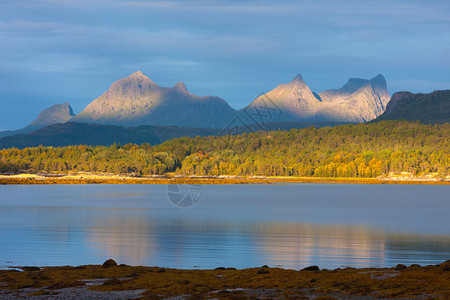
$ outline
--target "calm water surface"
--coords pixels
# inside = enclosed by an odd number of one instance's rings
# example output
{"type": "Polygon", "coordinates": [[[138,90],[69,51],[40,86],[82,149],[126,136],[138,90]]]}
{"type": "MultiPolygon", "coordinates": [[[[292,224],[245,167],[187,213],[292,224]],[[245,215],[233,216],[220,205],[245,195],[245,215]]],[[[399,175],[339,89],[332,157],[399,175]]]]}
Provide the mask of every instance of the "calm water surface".
{"type": "Polygon", "coordinates": [[[175,207],[168,199],[166,185],[25,185],[0,186],[0,267],[24,265],[65,265],[100,264],[108,258],[113,258],[119,263],[184,268],[214,268],[220,266],[243,268],[266,265],[297,269],[314,264],[324,268],[378,266],[393,266],[399,263],[437,264],[450,258],[450,186],[414,185],[293,184],[279,185],[203,185],[199,202],[193,207],[182,209],[175,207]]]}

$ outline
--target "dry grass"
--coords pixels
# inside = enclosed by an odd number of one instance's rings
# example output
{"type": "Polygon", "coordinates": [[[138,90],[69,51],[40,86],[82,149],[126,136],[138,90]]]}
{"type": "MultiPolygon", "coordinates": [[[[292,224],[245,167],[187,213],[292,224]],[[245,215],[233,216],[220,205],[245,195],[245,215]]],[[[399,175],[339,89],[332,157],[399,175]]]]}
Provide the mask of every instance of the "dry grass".
{"type": "Polygon", "coordinates": [[[309,271],[299,271],[276,268],[267,268],[268,273],[261,274],[257,272],[262,268],[255,268],[239,270],[232,269],[210,270],[189,270],[167,269],[163,272],[158,272],[161,268],[153,267],[134,267],[122,265],[116,267],[104,268],[94,265],[75,267],[47,267],[37,271],[26,271],[0,270],[0,281],[5,284],[0,289],[13,290],[24,288],[41,288],[35,295],[43,295],[59,288],[85,286],[84,280],[101,278],[108,279],[102,284],[90,287],[90,289],[101,291],[113,291],[145,289],[143,296],[152,299],[162,297],[181,295],[187,295],[187,299],[203,299],[207,296],[222,299],[256,299],[260,297],[256,291],[269,291],[270,298],[289,299],[307,299],[311,295],[320,295],[321,299],[333,299],[332,295],[347,296],[366,296],[390,298],[410,298],[421,296],[439,299],[450,299],[450,260],[439,265],[422,267],[411,267],[401,271],[397,271],[393,268],[376,268],[356,269],[352,268],[331,270],[309,271]]]}
{"type": "Polygon", "coordinates": [[[357,184],[446,184],[450,184],[450,181],[446,180],[439,181],[435,180],[424,180],[426,179],[416,180],[413,179],[405,180],[367,178],[329,178],[307,177],[274,177],[252,178],[216,178],[212,177],[198,178],[192,178],[186,177],[178,178],[170,176],[161,178],[137,177],[119,176],[117,175],[107,176],[91,174],[75,175],[70,175],[57,177],[47,176],[40,176],[29,174],[22,174],[20,175],[0,175],[0,184],[94,184],[265,184],[288,183],[334,183],[357,184]]]}

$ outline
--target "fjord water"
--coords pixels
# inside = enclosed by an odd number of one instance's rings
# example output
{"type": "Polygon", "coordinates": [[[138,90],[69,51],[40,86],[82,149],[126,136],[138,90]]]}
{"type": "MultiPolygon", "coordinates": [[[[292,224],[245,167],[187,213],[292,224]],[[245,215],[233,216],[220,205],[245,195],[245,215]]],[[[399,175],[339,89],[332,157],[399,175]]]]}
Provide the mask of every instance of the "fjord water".
{"type": "Polygon", "coordinates": [[[168,185],[20,185],[0,186],[0,266],[100,264],[111,257],[119,263],[180,268],[214,268],[220,266],[242,268],[266,265],[297,269],[310,265],[318,265],[322,268],[384,266],[393,266],[399,263],[437,264],[450,258],[450,186],[436,185],[370,185],[348,184],[282,184],[278,185],[202,185],[199,202],[192,207],[180,209],[168,200],[168,185]]]}

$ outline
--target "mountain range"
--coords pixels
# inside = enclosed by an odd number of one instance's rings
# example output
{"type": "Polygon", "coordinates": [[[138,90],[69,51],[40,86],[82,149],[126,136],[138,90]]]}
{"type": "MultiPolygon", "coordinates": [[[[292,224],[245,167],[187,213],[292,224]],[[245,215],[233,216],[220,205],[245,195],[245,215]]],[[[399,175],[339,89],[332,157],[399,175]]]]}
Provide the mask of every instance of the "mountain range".
{"type": "Polygon", "coordinates": [[[172,88],[161,87],[139,71],[127,77],[117,81],[102,95],[93,101],[80,113],[70,121],[89,123],[128,126],[151,125],[163,125],[214,128],[225,128],[235,117],[240,117],[247,123],[254,123],[249,112],[255,112],[265,113],[269,109],[276,112],[264,121],[320,121],[363,122],[372,120],[383,112],[387,103],[390,99],[385,79],[381,74],[370,80],[352,78],[342,88],[334,90],[328,90],[318,94],[312,92],[303,79],[301,75],[297,75],[290,83],[280,85],[268,93],[260,96],[247,107],[241,110],[236,110],[229,106],[227,102],[220,98],[211,96],[199,97],[189,92],[184,83],[179,82],[172,88]]]}
{"type": "Polygon", "coordinates": [[[251,103],[247,108],[258,108],[263,109],[266,105],[276,107],[279,112],[274,119],[288,121],[296,120],[307,121],[330,121],[353,122],[366,122],[374,119],[384,112],[386,105],[390,99],[386,82],[383,76],[380,74],[370,80],[366,80],[357,78],[350,78],[346,84],[339,89],[330,89],[317,94],[311,91],[303,79],[301,75],[297,75],[290,83],[280,85],[268,93],[260,96],[251,103]]]}
{"type": "Polygon", "coordinates": [[[232,134],[262,130],[273,130],[305,127],[310,125],[323,126],[332,126],[345,123],[354,123],[392,119],[420,120],[424,123],[441,123],[448,122],[450,118],[450,90],[436,91],[430,94],[414,94],[407,92],[394,93],[391,100],[388,93],[386,81],[381,74],[369,80],[356,78],[350,78],[346,84],[338,89],[332,89],[317,93],[313,92],[306,84],[301,75],[297,75],[291,82],[279,85],[268,93],[260,95],[246,107],[240,110],[233,109],[226,101],[218,97],[210,96],[200,97],[189,92],[184,83],[179,82],[172,88],[159,86],[139,71],[113,83],[109,89],[90,103],[79,115],[74,115],[69,103],[56,104],[42,111],[30,125],[18,130],[0,132],[0,147],[23,147],[35,145],[60,145],[86,143],[96,145],[105,145],[113,143],[140,143],[145,142],[156,144],[171,138],[184,136],[232,134]]]}
{"type": "Polygon", "coordinates": [[[68,103],[55,105],[43,111],[33,123],[26,127],[15,131],[8,131],[0,132],[0,137],[9,135],[27,133],[51,124],[69,122],[89,123],[106,125],[127,126],[153,125],[193,127],[198,128],[225,128],[237,118],[241,119],[245,124],[257,123],[262,121],[269,122],[286,121],[295,122],[326,121],[349,122],[360,122],[369,121],[375,118],[383,112],[389,99],[386,82],[383,76],[379,75],[370,80],[351,78],[341,89],[327,90],[321,93],[313,93],[304,81],[301,75],[297,75],[290,83],[280,85],[268,93],[258,97],[248,106],[240,110],[233,109],[225,100],[214,96],[208,96],[200,97],[189,92],[184,83],[179,82],[171,88],[160,86],[139,71],[113,83],[110,88],[99,97],[95,99],[81,112],[75,116],[68,103]],[[251,117],[255,115],[260,117],[270,111],[275,112],[264,120],[251,117]]]}

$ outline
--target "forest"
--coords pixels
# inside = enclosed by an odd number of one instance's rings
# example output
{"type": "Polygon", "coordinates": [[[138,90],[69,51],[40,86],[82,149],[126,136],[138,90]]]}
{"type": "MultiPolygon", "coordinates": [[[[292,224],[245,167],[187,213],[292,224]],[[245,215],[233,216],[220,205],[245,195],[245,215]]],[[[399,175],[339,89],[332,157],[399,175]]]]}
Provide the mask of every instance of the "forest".
{"type": "Polygon", "coordinates": [[[293,176],[332,177],[357,177],[372,178],[392,173],[409,172],[415,175],[422,176],[433,173],[442,178],[449,175],[450,124],[425,125],[418,122],[398,121],[382,121],[378,123],[345,125],[319,128],[311,127],[286,131],[261,131],[235,135],[199,137],[192,138],[186,137],[173,139],[156,146],[148,144],[114,144],[110,146],[95,146],[79,145],[60,147],[36,147],[20,149],[13,148],[0,150],[0,173],[73,173],[80,172],[130,174],[141,176],[171,172],[188,175],[293,176]]]}

